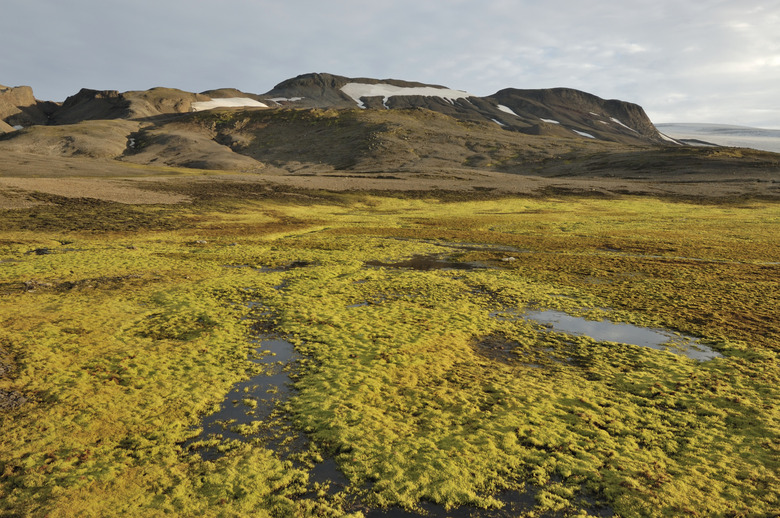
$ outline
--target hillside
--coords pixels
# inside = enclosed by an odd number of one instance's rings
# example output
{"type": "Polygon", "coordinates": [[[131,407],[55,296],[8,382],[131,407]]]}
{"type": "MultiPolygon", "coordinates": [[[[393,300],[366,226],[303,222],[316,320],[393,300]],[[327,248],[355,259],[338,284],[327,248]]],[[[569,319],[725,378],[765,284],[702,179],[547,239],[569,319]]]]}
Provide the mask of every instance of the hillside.
{"type": "Polygon", "coordinates": [[[688,147],[659,133],[640,106],[571,89],[524,90],[509,88],[483,98],[446,87],[391,79],[349,78],[327,74],[307,74],[284,81],[263,95],[225,88],[198,93],[159,87],[144,91],[82,90],[59,104],[37,101],[28,87],[0,88],[0,174],[4,177],[62,177],[67,175],[129,177],[166,175],[210,171],[246,175],[244,180],[329,189],[454,190],[490,189],[500,192],[546,192],[550,189],[616,194],[625,192],[717,196],[741,194],[778,196],[778,155],[754,150],[688,147]]]}
{"type": "Polygon", "coordinates": [[[50,113],[57,109],[56,103],[38,101],[34,96],[32,88],[28,86],[10,87],[0,85],[0,124],[0,134],[13,130],[13,126],[23,126],[48,123],[50,113]]]}
{"type": "Polygon", "coordinates": [[[664,141],[640,106],[623,101],[602,99],[594,95],[571,89],[562,88],[538,90],[505,89],[486,97],[478,97],[463,91],[454,90],[441,86],[389,79],[349,78],[327,74],[307,74],[282,82],[261,98],[291,106],[326,108],[348,108],[357,106],[362,108],[393,109],[424,108],[451,116],[460,120],[494,123],[504,129],[517,131],[528,134],[586,138],[625,143],[660,143],[664,141]]]}
{"type": "Polygon", "coordinates": [[[101,91],[84,88],[61,104],[48,103],[45,110],[34,97],[29,87],[3,88],[0,92],[0,118],[11,125],[52,124],[71,124],[87,120],[122,119],[141,119],[197,111],[196,104],[217,100],[212,106],[243,106],[229,101],[244,100],[244,106],[338,109],[398,109],[423,108],[464,121],[493,123],[504,129],[530,134],[585,138],[626,143],[660,143],[664,141],[639,105],[617,100],[604,100],[594,95],[571,89],[528,90],[504,89],[491,96],[481,97],[441,86],[391,79],[350,78],[328,74],[306,74],[282,82],[265,94],[259,95],[246,93],[230,88],[211,90],[199,94],[159,87],[144,91],[119,92],[114,90],[101,91]],[[19,113],[32,114],[23,119],[19,113]]]}

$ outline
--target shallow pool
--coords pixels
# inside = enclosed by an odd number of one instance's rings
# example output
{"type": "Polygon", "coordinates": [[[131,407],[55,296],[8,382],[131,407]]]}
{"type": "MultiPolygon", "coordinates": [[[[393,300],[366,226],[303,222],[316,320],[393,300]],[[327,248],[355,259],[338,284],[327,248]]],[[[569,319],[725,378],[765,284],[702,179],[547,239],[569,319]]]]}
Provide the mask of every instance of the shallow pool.
{"type": "Polygon", "coordinates": [[[609,321],[594,321],[555,310],[530,310],[518,315],[523,318],[546,325],[553,331],[577,335],[584,335],[599,341],[609,341],[651,348],[685,356],[700,361],[706,361],[721,357],[721,354],[698,342],[696,338],[677,334],[669,330],[645,328],[625,323],[616,323],[609,321]]]}

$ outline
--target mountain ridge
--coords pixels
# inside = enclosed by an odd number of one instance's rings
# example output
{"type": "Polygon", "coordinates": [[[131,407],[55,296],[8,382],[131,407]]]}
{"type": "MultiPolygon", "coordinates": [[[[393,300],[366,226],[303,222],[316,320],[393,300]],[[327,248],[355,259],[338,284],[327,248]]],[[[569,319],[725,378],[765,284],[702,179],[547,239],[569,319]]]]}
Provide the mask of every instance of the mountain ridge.
{"type": "Polygon", "coordinates": [[[777,197],[780,155],[750,150],[687,146],[660,134],[639,105],[565,88],[526,90],[507,88],[483,97],[437,85],[391,79],[351,78],[329,74],[306,74],[283,81],[264,94],[253,94],[229,87],[197,93],[162,87],[126,92],[83,89],[60,104],[37,101],[28,87],[0,88],[0,177],[28,176],[65,178],[72,176],[204,175],[212,171],[243,175],[249,181],[329,189],[489,189],[530,192],[556,187],[588,192],[705,192],[718,196],[741,192],[777,197]]]}
{"type": "Polygon", "coordinates": [[[640,105],[618,100],[605,100],[593,94],[569,88],[530,90],[506,88],[490,96],[481,97],[439,85],[396,79],[352,78],[326,73],[309,73],[286,79],[264,94],[247,93],[231,88],[222,88],[196,93],[175,89],[158,87],[143,91],[95,90],[84,88],[60,104],[35,99],[29,86],[0,90],[0,118],[10,126],[40,124],[55,125],[107,119],[138,119],[188,113],[196,102],[240,97],[258,101],[271,108],[300,108],[347,109],[351,108],[390,109],[424,108],[467,121],[493,122],[505,129],[528,134],[587,138],[626,143],[660,144],[664,141],[640,105]],[[35,113],[33,117],[19,117],[23,109],[35,113]],[[373,93],[361,94],[360,90],[373,93]]]}

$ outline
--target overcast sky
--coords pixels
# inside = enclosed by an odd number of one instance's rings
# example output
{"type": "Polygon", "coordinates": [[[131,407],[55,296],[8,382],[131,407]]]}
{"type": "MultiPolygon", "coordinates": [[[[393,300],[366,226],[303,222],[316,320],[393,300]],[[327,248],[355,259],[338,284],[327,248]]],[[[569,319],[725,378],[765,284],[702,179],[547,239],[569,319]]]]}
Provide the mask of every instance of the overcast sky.
{"type": "Polygon", "coordinates": [[[62,100],[83,87],[127,91],[163,86],[195,91],[231,86],[252,93],[264,93],[285,79],[309,72],[327,72],[350,77],[394,78],[439,84],[483,96],[507,87],[524,88],[569,87],[642,105],[653,122],[708,122],[780,128],[780,0],[384,0],[230,0],[224,2],[189,0],[0,0],[0,36],[4,42],[0,58],[0,85],[32,85],[37,99],[62,100]]]}

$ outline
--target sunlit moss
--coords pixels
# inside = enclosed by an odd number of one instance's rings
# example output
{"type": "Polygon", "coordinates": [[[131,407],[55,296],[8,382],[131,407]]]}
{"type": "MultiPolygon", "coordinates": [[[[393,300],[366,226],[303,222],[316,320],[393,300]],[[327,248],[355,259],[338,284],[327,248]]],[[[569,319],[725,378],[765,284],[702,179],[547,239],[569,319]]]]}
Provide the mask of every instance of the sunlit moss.
{"type": "MultiPolygon", "coordinates": [[[[780,211],[775,204],[697,205],[645,199],[515,199],[449,203],[434,199],[393,199],[352,193],[328,202],[215,202],[183,208],[176,225],[98,234],[48,222],[39,230],[9,229],[0,232],[0,358],[3,368],[0,390],[24,394],[29,401],[0,415],[0,514],[126,516],[159,514],[237,516],[341,515],[350,511],[355,496],[372,505],[414,507],[422,500],[451,505],[497,506],[497,491],[537,489],[536,511],[588,512],[588,501],[607,505],[621,516],[767,514],[778,508],[780,423],[777,314],[780,307],[780,250],[777,239],[780,211]],[[258,370],[247,360],[256,328],[285,335],[305,357],[295,374],[297,392],[285,407],[292,421],[311,437],[318,452],[334,456],[353,486],[337,497],[310,491],[306,465],[294,465],[257,443],[223,445],[226,455],[211,463],[182,451],[182,442],[197,435],[197,422],[223,399],[233,383],[258,370]],[[548,332],[518,316],[528,307],[551,308],[585,316],[671,329],[699,337],[725,357],[704,363],[659,351],[548,332]],[[366,266],[369,261],[390,264],[419,254],[473,263],[478,269],[414,269],[366,266]],[[500,354],[485,350],[483,344],[507,344],[500,354]],[[262,301],[262,316],[248,304],[262,301]]],[[[234,427],[252,437],[266,424],[258,421],[234,427]]],[[[241,404],[250,408],[258,402],[247,397],[241,404]]]]}

